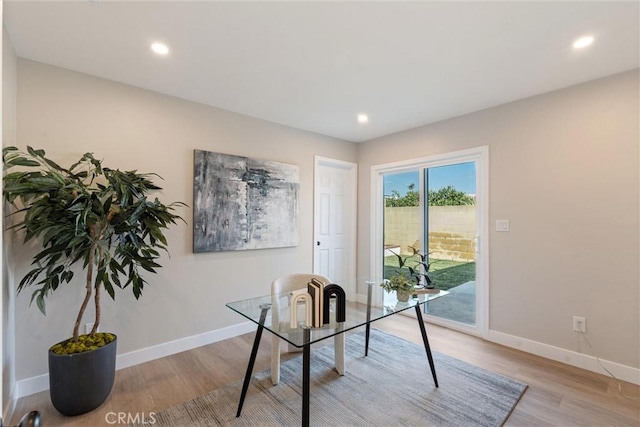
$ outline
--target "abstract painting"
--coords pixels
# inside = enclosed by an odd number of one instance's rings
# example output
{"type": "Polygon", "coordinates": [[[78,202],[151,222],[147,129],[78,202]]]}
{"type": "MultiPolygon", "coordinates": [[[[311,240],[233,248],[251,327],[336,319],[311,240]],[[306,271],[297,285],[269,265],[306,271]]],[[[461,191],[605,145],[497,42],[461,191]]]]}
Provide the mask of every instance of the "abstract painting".
{"type": "Polygon", "coordinates": [[[194,252],[228,251],[298,246],[298,232],[297,227],[299,188],[299,167],[294,165],[199,150],[194,150],[194,252]]]}

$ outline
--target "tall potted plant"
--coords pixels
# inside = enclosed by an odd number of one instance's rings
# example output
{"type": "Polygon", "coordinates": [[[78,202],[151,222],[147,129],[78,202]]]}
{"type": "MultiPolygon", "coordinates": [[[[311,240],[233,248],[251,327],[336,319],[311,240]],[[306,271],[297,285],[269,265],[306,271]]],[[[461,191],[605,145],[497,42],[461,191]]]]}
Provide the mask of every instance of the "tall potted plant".
{"type": "Polygon", "coordinates": [[[84,297],[74,324],[71,338],[49,348],[49,368],[51,400],[57,410],[66,415],[76,415],[90,411],[102,404],[111,391],[115,374],[116,336],[108,333],[97,333],[101,318],[101,289],[115,299],[115,288],[130,288],[138,300],[146,283],[142,272],[155,273],[160,266],[157,262],[161,250],[167,251],[167,241],[162,231],[183,218],[172,212],[181,202],[165,205],[157,199],[148,199],[148,193],[162,189],[152,183],[152,175],[107,168],[89,152],[68,168],[62,167],[47,157],[45,151],[27,147],[27,153],[10,146],[3,149],[4,178],[3,187],[5,199],[16,207],[12,228],[24,232],[24,243],[36,239],[41,248],[32,261],[33,268],[22,278],[17,288],[18,292],[35,287],[30,299],[45,314],[45,298],[64,284],[73,282],[75,274],[81,267],[85,271],[83,283],[84,297]],[[84,313],[93,296],[95,320],[90,334],[79,335],[84,313]]]}

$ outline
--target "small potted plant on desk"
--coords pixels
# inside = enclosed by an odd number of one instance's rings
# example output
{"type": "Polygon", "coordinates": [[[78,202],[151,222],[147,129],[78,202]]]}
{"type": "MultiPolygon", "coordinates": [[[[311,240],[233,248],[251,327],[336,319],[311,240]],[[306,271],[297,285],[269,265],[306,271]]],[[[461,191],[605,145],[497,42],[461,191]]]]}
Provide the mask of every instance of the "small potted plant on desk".
{"type": "Polygon", "coordinates": [[[427,255],[414,248],[409,246],[413,253],[412,255],[403,257],[402,255],[394,253],[398,260],[398,267],[390,279],[384,280],[381,286],[386,292],[396,291],[399,302],[407,302],[411,296],[420,293],[438,293],[439,291],[434,285],[433,280],[429,275],[430,266],[427,255]],[[413,266],[408,265],[407,260],[417,257],[413,266]],[[405,268],[408,274],[402,274],[405,268]]]}
{"type": "Polygon", "coordinates": [[[395,291],[399,302],[407,302],[412,295],[414,291],[414,285],[411,280],[401,273],[396,273],[389,279],[384,281],[379,285],[387,292],[391,292],[395,291]]]}
{"type": "Polygon", "coordinates": [[[157,199],[149,200],[146,195],[151,191],[160,190],[150,179],[153,174],[140,174],[135,171],[122,171],[107,168],[89,152],[67,169],[60,166],[45,156],[45,151],[28,148],[26,154],[15,147],[5,147],[3,151],[4,168],[7,172],[3,178],[4,198],[18,208],[10,215],[18,215],[12,227],[24,233],[24,243],[37,239],[41,250],[32,258],[33,269],[24,276],[17,287],[18,292],[34,286],[31,299],[45,315],[45,298],[64,284],[77,282],[84,295],[73,329],[72,337],[52,346],[48,351],[50,394],[54,407],[64,415],[78,415],[95,409],[105,401],[113,386],[115,374],[116,336],[110,333],[98,333],[101,312],[100,298],[102,289],[115,299],[115,289],[130,287],[136,299],[140,298],[145,282],[141,271],[155,273],[158,267],[159,250],[167,250],[167,241],[162,231],[183,218],[172,213],[176,206],[185,206],[181,201],[165,205],[157,199]],[[90,334],[79,335],[83,315],[93,295],[95,309],[95,320],[90,334]],[[74,280],[77,265],[85,270],[84,279],[74,280]]]}

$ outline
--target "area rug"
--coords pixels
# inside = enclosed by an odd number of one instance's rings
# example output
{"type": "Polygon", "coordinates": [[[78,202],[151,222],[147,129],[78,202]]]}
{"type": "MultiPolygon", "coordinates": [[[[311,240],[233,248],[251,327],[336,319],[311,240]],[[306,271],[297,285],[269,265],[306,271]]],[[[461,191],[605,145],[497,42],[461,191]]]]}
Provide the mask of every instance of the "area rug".
{"type": "MultiPolygon", "coordinates": [[[[368,357],[364,357],[364,333],[348,336],[345,345],[346,374],[340,377],[333,369],[333,348],[329,345],[311,351],[310,425],[318,426],[502,426],[526,389],[527,385],[441,354],[433,352],[439,387],[435,389],[424,347],[377,330],[372,330],[368,357]]],[[[155,414],[155,426],[298,426],[301,422],[302,357],[298,356],[281,364],[281,383],[275,387],[271,383],[269,370],[255,374],[252,379],[240,418],[235,417],[243,382],[234,383],[164,411],[155,414]]]]}

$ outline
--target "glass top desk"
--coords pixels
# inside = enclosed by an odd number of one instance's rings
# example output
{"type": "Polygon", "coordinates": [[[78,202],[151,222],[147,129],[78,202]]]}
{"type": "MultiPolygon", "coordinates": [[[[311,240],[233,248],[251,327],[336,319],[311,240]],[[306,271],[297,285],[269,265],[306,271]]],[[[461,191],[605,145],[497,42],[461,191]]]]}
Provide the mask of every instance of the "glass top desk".
{"type": "Polygon", "coordinates": [[[346,332],[361,326],[366,326],[365,345],[365,357],[368,353],[370,326],[371,322],[408,310],[414,309],[422,336],[425,349],[435,386],[439,387],[430,347],[420,307],[427,301],[438,296],[427,294],[418,298],[412,298],[406,303],[399,303],[382,307],[376,307],[371,305],[371,295],[373,282],[367,282],[368,288],[367,303],[359,303],[347,301],[345,305],[344,322],[336,322],[337,301],[334,297],[330,301],[330,322],[319,328],[306,327],[305,316],[296,315],[297,319],[303,319],[295,322],[295,327],[291,327],[292,310],[289,304],[291,300],[291,292],[280,294],[268,295],[227,303],[227,307],[258,325],[250,358],[245,376],[241,395],[236,416],[240,416],[250,381],[263,329],[265,329],[294,346],[303,349],[302,426],[309,426],[309,393],[310,349],[312,344],[346,332]],[[274,322],[274,313],[270,313],[276,304],[279,308],[275,316],[278,322],[274,322]]]}

